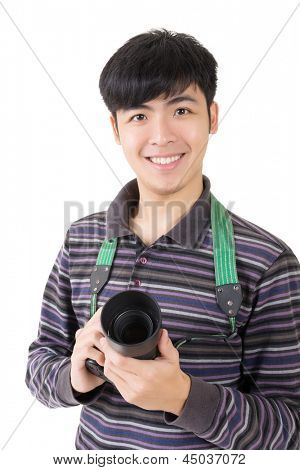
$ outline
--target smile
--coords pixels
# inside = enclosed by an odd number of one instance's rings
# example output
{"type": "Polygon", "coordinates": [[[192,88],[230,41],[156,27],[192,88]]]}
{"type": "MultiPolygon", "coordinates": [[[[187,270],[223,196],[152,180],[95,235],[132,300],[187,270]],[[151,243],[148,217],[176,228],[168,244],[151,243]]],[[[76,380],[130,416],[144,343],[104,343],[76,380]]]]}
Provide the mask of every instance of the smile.
{"type": "Polygon", "coordinates": [[[180,163],[183,158],[186,154],[184,153],[180,154],[169,157],[145,157],[146,162],[154,168],[156,168],[160,170],[164,170],[173,169],[177,167],[180,163]]]}

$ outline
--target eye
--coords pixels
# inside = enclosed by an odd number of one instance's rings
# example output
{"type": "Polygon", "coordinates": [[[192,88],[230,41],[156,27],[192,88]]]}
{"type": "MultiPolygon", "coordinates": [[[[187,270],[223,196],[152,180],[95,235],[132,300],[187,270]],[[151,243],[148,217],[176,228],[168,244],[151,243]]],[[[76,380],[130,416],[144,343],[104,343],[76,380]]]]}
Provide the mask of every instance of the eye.
{"type": "MultiPolygon", "coordinates": [[[[134,120],[135,117],[140,116],[146,116],[143,114],[137,114],[133,116],[132,116],[130,120],[130,121],[134,120]]],[[[140,121],[140,119],[137,120],[140,121]]]]}
{"type": "Polygon", "coordinates": [[[175,111],[181,110],[188,111],[189,114],[190,112],[190,110],[186,108],[176,108],[178,109],[175,111]]]}
{"type": "MultiPolygon", "coordinates": [[[[141,121],[144,119],[136,119],[138,120],[134,119],[139,116],[144,116],[145,118],[145,115],[140,113],[135,115],[130,118],[130,121],[141,121]]],[[[177,108],[176,111],[181,110],[186,111],[188,112],[184,114],[180,114],[182,115],[186,115],[188,113],[192,113],[191,112],[189,109],[185,108],[177,108]]]]}

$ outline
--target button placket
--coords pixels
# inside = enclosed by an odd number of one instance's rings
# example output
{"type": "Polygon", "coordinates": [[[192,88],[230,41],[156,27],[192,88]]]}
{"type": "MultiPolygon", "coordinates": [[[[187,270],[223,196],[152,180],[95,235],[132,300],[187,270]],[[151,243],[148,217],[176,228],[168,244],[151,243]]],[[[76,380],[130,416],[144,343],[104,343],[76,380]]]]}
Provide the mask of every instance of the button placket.
{"type": "MultiPolygon", "coordinates": [[[[148,258],[147,257],[143,255],[148,250],[153,247],[154,244],[153,244],[148,247],[145,248],[136,259],[135,262],[143,265],[147,264],[148,260],[148,258]]],[[[132,280],[132,281],[135,287],[140,287],[142,283],[141,280],[137,279],[132,280]]],[[[133,274],[134,270],[133,270],[132,275],[133,277],[133,274]]]]}

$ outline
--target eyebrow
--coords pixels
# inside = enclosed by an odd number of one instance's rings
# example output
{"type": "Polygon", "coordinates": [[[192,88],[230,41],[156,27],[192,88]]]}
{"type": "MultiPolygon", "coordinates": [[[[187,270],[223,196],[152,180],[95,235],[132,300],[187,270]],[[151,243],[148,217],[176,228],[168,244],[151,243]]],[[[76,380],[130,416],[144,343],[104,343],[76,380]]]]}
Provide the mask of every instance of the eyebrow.
{"type": "MultiPolygon", "coordinates": [[[[198,101],[190,95],[186,94],[187,95],[182,95],[174,97],[170,99],[166,102],[166,106],[169,106],[176,103],[184,101],[188,101],[193,103],[198,104],[198,101]]],[[[137,109],[145,109],[152,110],[154,109],[150,106],[145,104],[141,104],[139,105],[135,105],[124,108],[124,113],[128,113],[130,111],[137,109]]]]}

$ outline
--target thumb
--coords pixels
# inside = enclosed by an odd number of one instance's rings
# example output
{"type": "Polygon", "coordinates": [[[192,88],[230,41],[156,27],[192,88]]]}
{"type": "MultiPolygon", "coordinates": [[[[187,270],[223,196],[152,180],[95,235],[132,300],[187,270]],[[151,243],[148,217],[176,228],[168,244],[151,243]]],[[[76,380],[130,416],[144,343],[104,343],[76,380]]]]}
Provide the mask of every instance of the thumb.
{"type": "Polygon", "coordinates": [[[103,306],[100,306],[102,307],[98,307],[100,308],[95,312],[94,317],[100,317],[101,316],[101,312],[103,308],[103,306]]]}
{"type": "Polygon", "coordinates": [[[171,358],[170,357],[173,353],[173,351],[174,347],[170,338],[169,339],[168,331],[165,329],[163,329],[158,343],[158,348],[161,355],[162,356],[167,357],[171,358]]]}
{"type": "Polygon", "coordinates": [[[90,323],[91,321],[91,324],[98,323],[101,315],[101,313],[103,306],[101,306],[94,314],[89,320],[90,323]]]}
{"type": "Polygon", "coordinates": [[[78,329],[75,333],[75,338],[77,341],[77,338],[80,334],[82,332],[82,328],[78,329]]]}

